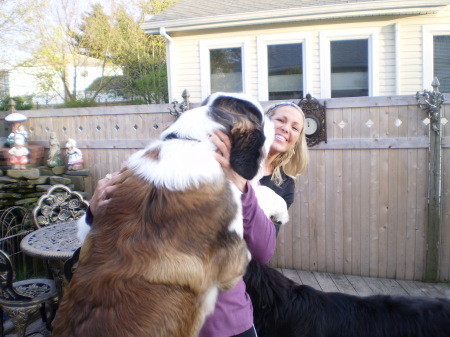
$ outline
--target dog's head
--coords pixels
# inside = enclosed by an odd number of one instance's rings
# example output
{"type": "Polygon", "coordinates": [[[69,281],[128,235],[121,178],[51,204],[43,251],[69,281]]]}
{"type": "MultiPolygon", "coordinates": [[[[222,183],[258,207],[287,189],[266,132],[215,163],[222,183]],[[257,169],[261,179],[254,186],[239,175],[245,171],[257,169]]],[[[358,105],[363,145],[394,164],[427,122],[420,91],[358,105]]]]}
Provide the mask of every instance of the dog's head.
{"type": "Polygon", "coordinates": [[[244,178],[251,179],[257,174],[260,167],[260,163],[264,155],[264,151],[263,147],[266,139],[264,132],[264,115],[261,105],[255,100],[247,96],[240,94],[217,93],[212,95],[204,101],[203,105],[210,107],[209,112],[211,119],[225,127],[225,132],[229,135],[231,144],[230,159],[230,163],[233,169],[244,178]]]}
{"type": "MultiPolygon", "coordinates": [[[[266,121],[262,108],[259,102],[248,96],[242,94],[230,93],[217,93],[210,96],[203,102],[201,107],[184,112],[177,121],[161,134],[161,139],[164,140],[175,138],[182,139],[189,139],[201,141],[208,140],[209,136],[217,130],[225,132],[230,138],[231,145],[230,162],[233,169],[239,174],[247,179],[252,179],[258,172],[262,158],[264,157],[265,140],[266,140],[264,125],[266,121]]],[[[271,141],[274,138],[271,136],[266,138],[271,141]]],[[[274,127],[268,127],[269,133],[274,127]]]]}

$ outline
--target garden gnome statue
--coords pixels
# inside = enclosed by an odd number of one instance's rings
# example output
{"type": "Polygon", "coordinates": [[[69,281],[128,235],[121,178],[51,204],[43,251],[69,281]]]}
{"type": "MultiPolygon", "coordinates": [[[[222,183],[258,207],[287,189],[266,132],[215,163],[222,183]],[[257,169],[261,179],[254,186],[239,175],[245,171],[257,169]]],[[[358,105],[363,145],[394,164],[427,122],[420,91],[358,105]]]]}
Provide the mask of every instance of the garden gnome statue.
{"type": "Polygon", "coordinates": [[[5,120],[11,123],[11,132],[8,137],[5,143],[9,146],[14,146],[15,144],[15,139],[18,134],[22,135],[24,143],[26,143],[27,142],[28,134],[25,128],[22,124],[22,122],[27,120],[27,117],[22,114],[14,112],[10,114],[5,117],[5,120]]]}
{"type": "Polygon", "coordinates": [[[47,166],[51,168],[62,165],[61,154],[60,143],[55,132],[51,132],[50,135],[50,141],[49,139],[50,146],[48,158],[47,162],[47,166]]]}
{"type": "Polygon", "coordinates": [[[82,151],[77,148],[77,144],[75,140],[73,139],[68,139],[66,145],[66,153],[68,160],[68,170],[78,170],[82,169],[83,160],[82,151]]]}
{"type": "Polygon", "coordinates": [[[28,156],[29,152],[28,148],[25,147],[25,139],[23,135],[22,134],[18,134],[14,137],[15,141],[14,145],[8,152],[10,156],[9,159],[13,169],[26,169],[26,165],[28,162],[28,156]]]}

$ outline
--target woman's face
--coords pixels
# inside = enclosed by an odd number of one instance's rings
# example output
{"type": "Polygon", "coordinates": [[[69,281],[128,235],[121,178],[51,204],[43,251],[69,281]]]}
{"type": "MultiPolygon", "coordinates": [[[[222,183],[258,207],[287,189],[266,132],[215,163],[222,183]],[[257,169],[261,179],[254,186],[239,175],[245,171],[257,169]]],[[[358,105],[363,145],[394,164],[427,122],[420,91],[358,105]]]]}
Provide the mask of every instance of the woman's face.
{"type": "Polygon", "coordinates": [[[287,105],[285,106],[281,106],[275,110],[272,116],[272,120],[275,126],[275,138],[270,149],[270,154],[274,155],[274,154],[286,152],[294,148],[295,145],[299,138],[304,126],[304,119],[302,113],[294,107],[287,105]]]}

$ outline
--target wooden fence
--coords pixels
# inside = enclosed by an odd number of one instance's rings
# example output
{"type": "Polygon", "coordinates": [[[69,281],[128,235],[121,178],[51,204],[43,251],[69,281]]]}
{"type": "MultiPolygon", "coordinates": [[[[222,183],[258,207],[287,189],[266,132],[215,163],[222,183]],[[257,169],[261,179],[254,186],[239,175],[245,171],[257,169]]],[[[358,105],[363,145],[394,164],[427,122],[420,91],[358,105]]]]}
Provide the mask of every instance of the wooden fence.
{"type": "MultiPolygon", "coordinates": [[[[425,266],[428,178],[428,127],[423,121],[427,115],[417,107],[415,96],[406,96],[327,99],[326,103],[328,142],[310,148],[311,159],[307,172],[297,180],[296,199],[290,210],[291,221],[279,232],[276,255],[270,264],[279,267],[389,278],[422,280],[425,266]]],[[[67,138],[75,138],[83,152],[90,172],[90,183],[87,187],[88,196],[92,193],[97,180],[118,169],[130,154],[143,147],[175,119],[168,111],[173,106],[167,105],[150,105],[26,111],[30,141],[48,146],[49,132],[55,131],[64,147],[67,138]]],[[[448,281],[450,276],[450,140],[448,126],[443,126],[442,217],[439,269],[440,281],[448,281]]],[[[443,116],[449,116],[450,105],[443,105],[443,116]]],[[[271,102],[262,102],[266,107],[271,102]]]]}

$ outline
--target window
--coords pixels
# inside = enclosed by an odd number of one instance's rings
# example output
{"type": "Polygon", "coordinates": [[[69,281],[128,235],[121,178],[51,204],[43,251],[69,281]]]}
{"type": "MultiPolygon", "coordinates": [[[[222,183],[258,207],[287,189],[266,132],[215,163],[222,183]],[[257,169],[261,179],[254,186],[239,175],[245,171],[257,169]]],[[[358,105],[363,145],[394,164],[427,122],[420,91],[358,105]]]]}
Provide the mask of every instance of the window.
{"type": "Polygon", "coordinates": [[[379,30],[375,29],[365,29],[354,31],[329,31],[320,33],[320,83],[321,98],[342,97],[373,96],[377,96],[379,92],[379,59],[377,55],[379,54],[379,30]]]}
{"type": "Polygon", "coordinates": [[[424,25],[422,30],[423,34],[422,56],[423,58],[423,75],[422,84],[424,88],[429,88],[434,78],[437,77],[440,83],[439,90],[441,92],[450,93],[450,25],[446,24],[440,25],[424,25]]]}
{"type": "Polygon", "coordinates": [[[313,96],[312,79],[306,70],[308,62],[311,62],[312,45],[312,35],[307,33],[299,34],[294,34],[270,35],[258,36],[257,42],[258,82],[258,97],[260,101],[292,99],[302,99],[308,92],[313,96]]]}
{"type": "Polygon", "coordinates": [[[236,39],[226,40],[216,39],[214,40],[208,40],[200,41],[199,45],[200,51],[200,64],[201,80],[202,100],[211,94],[220,91],[249,93],[248,86],[250,82],[248,78],[249,74],[248,65],[248,49],[249,39],[236,39]]]}
{"type": "Polygon", "coordinates": [[[211,93],[223,91],[224,92],[243,92],[242,63],[242,53],[241,48],[226,48],[222,49],[210,49],[210,82],[211,93]]]}
{"type": "Polygon", "coordinates": [[[330,49],[331,67],[331,97],[349,97],[368,96],[368,42],[365,38],[364,40],[331,41],[330,49]]]}
{"type": "Polygon", "coordinates": [[[268,90],[269,100],[295,99],[299,99],[303,98],[303,80],[302,75],[303,71],[302,50],[302,44],[297,43],[295,44],[290,44],[268,45],[267,48],[268,70],[268,90]]]}
{"type": "Polygon", "coordinates": [[[439,90],[441,92],[450,93],[450,35],[435,35],[433,38],[433,49],[434,53],[433,60],[434,67],[433,72],[435,77],[437,77],[440,83],[439,90]]]}

